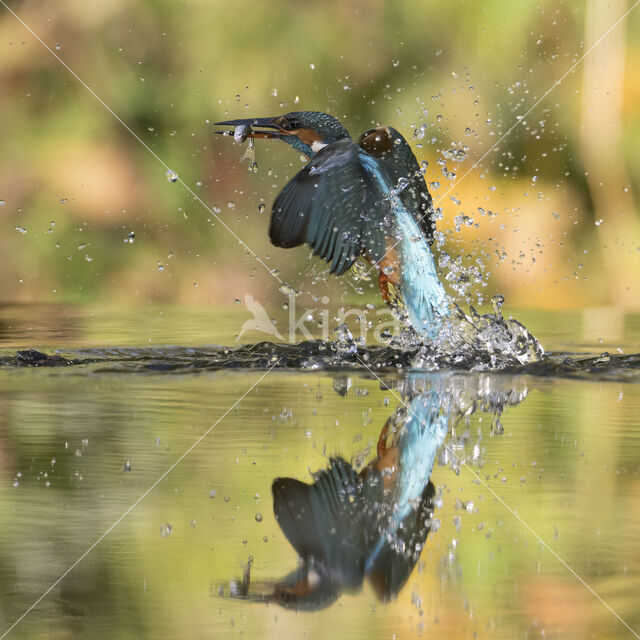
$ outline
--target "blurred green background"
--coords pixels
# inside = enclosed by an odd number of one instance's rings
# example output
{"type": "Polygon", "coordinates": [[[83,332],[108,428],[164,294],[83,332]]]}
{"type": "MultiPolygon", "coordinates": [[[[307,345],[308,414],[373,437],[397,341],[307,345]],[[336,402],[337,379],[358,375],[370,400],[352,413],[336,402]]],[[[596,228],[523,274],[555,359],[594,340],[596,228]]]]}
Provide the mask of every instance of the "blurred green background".
{"type": "MultiPolygon", "coordinates": [[[[238,2],[27,1],[6,3],[149,148],[145,147],[4,8],[0,6],[0,179],[0,346],[38,346],[232,343],[247,314],[236,302],[251,294],[274,314],[285,300],[270,269],[308,297],[381,305],[375,286],[360,295],[302,248],[286,251],[268,244],[269,205],[302,163],[293,151],[276,143],[256,142],[257,173],[240,160],[246,149],[212,133],[216,120],[313,108],[339,116],[355,137],[373,124],[389,124],[403,132],[427,167],[426,177],[442,215],[443,245],[436,249],[488,273],[488,286],[471,285],[485,299],[500,291],[546,345],[561,350],[637,350],[638,318],[622,312],[640,308],[640,108],[640,6],[602,39],[619,18],[635,6],[631,0],[550,2],[365,0],[238,2]],[[166,165],[174,169],[205,206],[180,184],[167,181],[166,165]],[[266,269],[215,218],[212,211],[266,263],[266,269]]],[[[317,637],[340,630],[412,637],[424,622],[426,635],[492,637],[622,637],[614,618],[469,477],[439,466],[432,479],[443,492],[440,532],[435,532],[407,589],[388,607],[376,606],[370,592],[345,600],[322,616],[307,617],[217,598],[218,585],[238,576],[247,556],[254,553],[256,579],[280,577],[296,560],[273,518],[269,492],[274,475],[291,474],[307,480],[331,452],[357,456],[375,441],[396,400],[375,381],[358,380],[347,401],[335,394],[330,376],[273,374],[82,563],[20,626],[16,636],[105,637],[176,636],[188,629],[195,636],[304,633],[317,637]],[[457,500],[475,500],[479,513],[461,510],[457,500]],[[160,525],[170,522],[175,531],[163,538],[160,525]]],[[[52,374],[43,369],[0,372],[0,499],[1,630],[7,627],[255,381],[249,374],[123,376],[87,369],[52,374]]],[[[490,416],[477,414],[465,428],[486,447],[484,469],[505,499],[636,629],[639,575],[638,388],[625,382],[529,380],[527,401],[503,414],[504,437],[489,437],[490,416]]]]}
{"type": "MultiPolygon", "coordinates": [[[[637,204],[640,158],[640,10],[635,10],[607,37],[597,42],[632,5],[626,0],[607,2],[432,2],[341,0],[321,3],[236,1],[146,2],[62,0],[53,4],[33,0],[7,3],[156,155],[180,176],[268,266],[265,270],[180,183],[170,184],[163,167],[4,7],[0,7],[0,249],[4,257],[0,301],[93,302],[134,305],[155,302],[231,305],[249,291],[264,303],[281,299],[271,268],[302,291],[354,292],[325,273],[325,266],[302,249],[286,251],[271,247],[266,233],[271,201],[302,163],[291,149],[258,140],[256,174],[240,161],[244,148],[213,134],[212,122],[229,117],[272,115],[298,109],[325,110],[341,118],[354,136],[376,123],[392,124],[410,139],[419,159],[429,161],[426,177],[443,212],[444,250],[490,273],[487,293],[503,292],[511,306],[550,309],[610,306],[640,308],[640,236],[637,204]],[[593,50],[555,87],[555,83],[593,46],[593,50]]],[[[379,299],[371,286],[364,296],[379,299]]]]}

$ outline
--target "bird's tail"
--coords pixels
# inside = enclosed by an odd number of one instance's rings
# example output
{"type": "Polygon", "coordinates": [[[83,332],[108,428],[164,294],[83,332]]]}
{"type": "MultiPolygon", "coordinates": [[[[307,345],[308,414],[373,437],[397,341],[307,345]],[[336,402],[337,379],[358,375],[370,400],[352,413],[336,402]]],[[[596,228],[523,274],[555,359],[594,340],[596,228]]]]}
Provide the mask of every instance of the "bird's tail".
{"type": "Polygon", "coordinates": [[[401,236],[400,246],[401,258],[401,269],[400,292],[407,310],[409,322],[416,331],[432,340],[437,337],[443,319],[448,313],[446,293],[438,277],[433,256],[427,241],[413,217],[404,207],[399,206],[396,215],[401,236]]]}

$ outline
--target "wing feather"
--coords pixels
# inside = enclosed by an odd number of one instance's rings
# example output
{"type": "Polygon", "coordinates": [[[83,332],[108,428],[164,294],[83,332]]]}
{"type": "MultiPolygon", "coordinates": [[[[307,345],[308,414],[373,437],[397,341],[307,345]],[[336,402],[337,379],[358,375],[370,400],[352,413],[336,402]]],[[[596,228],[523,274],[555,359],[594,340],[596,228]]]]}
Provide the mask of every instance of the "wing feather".
{"type": "Polygon", "coordinates": [[[331,272],[340,275],[348,269],[364,250],[375,259],[380,259],[384,254],[385,240],[381,221],[384,217],[385,202],[378,185],[363,162],[362,156],[365,152],[349,138],[324,147],[284,188],[274,203],[270,228],[270,238],[274,245],[287,248],[306,243],[311,246],[315,254],[329,262],[331,272]]]}

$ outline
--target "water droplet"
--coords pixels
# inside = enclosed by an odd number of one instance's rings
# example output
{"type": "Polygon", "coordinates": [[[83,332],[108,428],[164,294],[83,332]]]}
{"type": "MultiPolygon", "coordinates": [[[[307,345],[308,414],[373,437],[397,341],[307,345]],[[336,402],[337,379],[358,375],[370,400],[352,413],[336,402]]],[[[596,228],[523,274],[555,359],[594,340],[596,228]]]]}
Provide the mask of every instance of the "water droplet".
{"type": "Polygon", "coordinates": [[[160,263],[158,263],[157,268],[158,271],[163,271],[165,266],[160,263]]]}
{"type": "Polygon", "coordinates": [[[314,70],[315,68],[315,64],[313,63],[312,62],[309,66],[311,70],[314,70]]]}
{"type": "Polygon", "coordinates": [[[279,287],[279,291],[285,295],[290,296],[298,296],[300,292],[295,290],[290,286],[285,283],[284,283],[279,287]]]}
{"type": "Polygon", "coordinates": [[[413,135],[415,139],[420,139],[424,138],[426,128],[426,124],[423,124],[414,130],[414,134],[413,135]]]}
{"type": "Polygon", "coordinates": [[[504,303],[505,299],[502,294],[497,294],[491,298],[491,302],[496,316],[501,315],[501,310],[500,312],[501,307],[504,303]]]}
{"type": "Polygon", "coordinates": [[[123,471],[128,472],[132,471],[131,470],[131,464],[129,460],[127,460],[124,465],[123,467],[123,471]]]}
{"type": "Polygon", "coordinates": [[[55,45],[55,49],[58,51],[62,49],[62,45],[58,44],[57,42],[55,45]]]}
{"type": "Polygon", "coordinates": [[[0,206],[3,207],[6,205],[6,204],[5,200],[1,199],[0,200],[0,206]]]}
{"type": "Polygon", "coordinates": [[[259,512],[255,514],[255,518],[256,522],[262,522],[263,518],[262,514],[259,512]]]}
{"type": "Polygon", "coordinates": [[[395,194],[397,194],[404,190],[409,184],[409,180],[405,177],[400,177],[397,182],[396,187],[394,191],[395,194]]]}
{"type": "Polygon", "coordinates": [[[26,228],[25,228],[21,226],[15,226],[15,230],[21,233],[22,234],[26,234],[27,232],[26,228]]]}
{"type": "Polygon", "coordinates": [[[258,206],[258,213],[262,214],[265,210],[265,205],[264,203],[260,203],[258,206]]]}
{"type": "Polygon", "coordinates": [[[125,243],[133,244],[135,239],[135,232],[131,231],[124,240],[124,244],[125,243]]]}
{"type": "Polygon", "coordinates": [[[172,525],[168,523],[165,523],[161,524],[160,529],[162,537],[168,537],[172,532],[172,525]]]}
{"type": "Polygon", "coordinates": [[[169,182],[174,183],[178,181],[178,174],[174,171],[170,169],[168,169],[165,174],[166,177],[169,182]]]}

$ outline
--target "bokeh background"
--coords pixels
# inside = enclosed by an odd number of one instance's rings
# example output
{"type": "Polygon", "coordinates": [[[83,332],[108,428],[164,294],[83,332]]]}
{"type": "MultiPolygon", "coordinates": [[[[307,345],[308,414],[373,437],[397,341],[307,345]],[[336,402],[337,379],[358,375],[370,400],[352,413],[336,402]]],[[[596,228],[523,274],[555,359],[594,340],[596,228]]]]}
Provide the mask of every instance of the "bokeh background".
{"type": "MultiPolygon", "coordinates": [[[[546,346],[561,351],[638,351],[640,292],[640,108],[640,9],[635,0],[415,1],[402,0],[254,1],[0,0],[0,348],[47,347],[233,344],[249,313],[241,303],[251,294],[274,317],[288,300],[276,276],[300,291],[299,306],[381,304],[375,285],[327,276],[327,267],[302,248],[286,251],[270,246],[267,235],[270,202],[302,163],[293,151],[276,143],[256,143],[257,171],[249,171],[243,148],[213,133],[212,123],[228,118],[273,115],[301,108],[327,111],[340,117],[354,135],[380,122],[400,129],[413,145],[442,214],[437,262],[485,306],[497,292],[546,346]],[[4,6],[4,1],[96,95],[92,95],[4,6]],[[166,178],[169,166],[192,191],[166,178]],[[233,234],[242,239],[267,267],[260,264],[233,234]]],[[[369,456],[398,399],[375,379],[355,379],[346,399],[325,372],[275,372],[243,400],[19,625],[11,637],[318,637],[331,636],[466,637],[628,637],[612,615],[466,473],[439,464],[431,479],[442,494],[441,529],[431,535],[419,565],[396,603],[382,607],[369,591],[343,599],[319,616],[305,616],[217,596],[253,554],[255,580],[278,579],[297,561],[273,517],[269,486],[277,474],[309,479],[330,454],[369,456]]],[[[0,369],[0,634],[4,631],[257,380],[252,371],[136,375],[89,367],[0,369]]],[[[640,395],[632,380],[529,378],[502,373],[494,376],[523,396],[501,416],[505,434],[492,438],[492,413],[469,415],[455,429],[485,453],[477,467],[505,500],[635,629],[639,629],[640,395]]],[[[265,339],[249,331],[242,340],[265,339]]]]}
{"type": "MultiPolygon", "coordinates": [[[[290,148],[258,140],[254,173],[240,160],[245,149],[213,133],[212,123],[224,118],[271,115],[298,109],[325,110],[341,118],[354,136],[374,124],[392,124],[410,139],[419,160],[429,161],[426,177],[442,213],[443,246],[439,249],[488,275],[481,301],[501,291],[513,308],[573,309],[600,306],[640,308],[640,227],[638,219],[640,148],[640,10],[633,10],[605,39],[600,39],[632,5],[631,1],[435,2],[340,0],[320,3],[193,0],[187,3],[66,0],[54,3],[30,0],[7,3],[25,22],[150,149],[146,150],[4,7],[0,7],[0,247],[3,259],[0,301],[125,304],[186,303],[230,306],[248,292],[269,305],[283,299],[270,268],[304,292],[323,290],[354,296],[353,288],[326,276],[326,268],[303,248],[287,251],[273,248],[266,237],[270,205],[277,192],[302,164],[290,148]],[[181,184],[167,181],[166,168],[153,154],[170,167],[268,265],[265,270],[181,184]]],[[[365,298],[378,299],[374,287],[364,287],[365,298]]]]}

